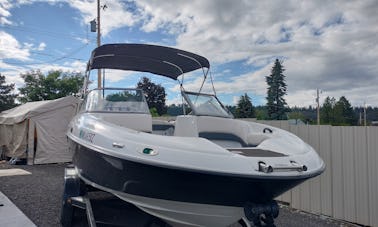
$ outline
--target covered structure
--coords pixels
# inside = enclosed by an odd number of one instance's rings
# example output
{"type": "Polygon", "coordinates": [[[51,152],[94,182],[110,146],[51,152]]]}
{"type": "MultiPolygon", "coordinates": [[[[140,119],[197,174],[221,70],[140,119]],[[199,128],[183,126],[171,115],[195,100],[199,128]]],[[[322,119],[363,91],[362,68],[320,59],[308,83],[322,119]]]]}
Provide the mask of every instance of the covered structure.
{"type": "Polygon", "coordinates": [[[79,99],[72,96],[69,96],[54,100],[30,102],[9,110],[0,113],[0,147],[7,158],[26,158],[29,165],[36,164],[44,164],[51,163],[68,162],[72,160],[72,153],[68,148],[68,144],[66,136],[67,127],[70,121],[77,111],[80,101],[79,99]]]}

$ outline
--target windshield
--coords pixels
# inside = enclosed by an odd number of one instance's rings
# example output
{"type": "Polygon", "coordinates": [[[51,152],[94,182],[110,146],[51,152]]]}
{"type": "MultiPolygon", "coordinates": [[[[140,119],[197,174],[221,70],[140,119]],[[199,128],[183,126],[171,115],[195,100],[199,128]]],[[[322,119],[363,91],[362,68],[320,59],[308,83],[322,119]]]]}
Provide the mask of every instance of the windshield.
{"type": "Polygon", "coordinates": [[[186,100],[190,106],[192,110],[194,115],[225,117],[229,118],[233,117],[224,107],[220,102],[214,95],[198,93],[190,92],[184,92],[183,94],[186,100]]]}
{"type": "Polygon", "coordinates": [[[149,113],[148,106],[143,94],[142,90],[136,89],[117,89],[105,88],[103,89],[97,89],[90,91],[86,98],[84,105],[85,111],[92,112],[115,112],[138,113],[149,113]]]}

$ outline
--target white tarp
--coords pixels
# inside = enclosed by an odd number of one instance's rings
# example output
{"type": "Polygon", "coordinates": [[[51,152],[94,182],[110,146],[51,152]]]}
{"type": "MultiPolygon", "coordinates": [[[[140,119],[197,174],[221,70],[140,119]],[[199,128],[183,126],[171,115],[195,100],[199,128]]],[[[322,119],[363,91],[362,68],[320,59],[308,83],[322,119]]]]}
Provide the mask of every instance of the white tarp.
{"type": "Polygon", "coordinates": [[[7,157],[28,158],[28,164],[42,164],[49,163],[68,162],[72,160],[72,153],[69,152],[66,134],[68,124],[77,111],[80,100],[71,96],[60,98],[61,99],[34,102],[30,102],[9,110],[0,113],[0,146],[7,157]]]}

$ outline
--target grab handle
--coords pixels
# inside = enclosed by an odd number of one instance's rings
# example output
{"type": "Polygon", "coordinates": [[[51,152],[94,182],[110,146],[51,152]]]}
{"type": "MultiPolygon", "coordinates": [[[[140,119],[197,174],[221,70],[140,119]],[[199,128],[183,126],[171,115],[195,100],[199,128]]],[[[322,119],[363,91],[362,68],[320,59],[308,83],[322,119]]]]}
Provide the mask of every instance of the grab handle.
{"type": "Polygon", "coordinates": [[[267,173],[283,171],[299,171],[297,172],[307,171],[307,166],[305,165],[300,165],[294,161],[291,161],[291,166],[274,166],[268,165],[264,162],[261,161],[258,163],[259,169],[257,169],[261,172],[267,173]]]}
{"type": "Polygon", "coordinates": [[[272,129],[268,128],[264,128],[263,131],[263,133],[266,133],[267,130],[269,133],[273,133],[272,129]]]}

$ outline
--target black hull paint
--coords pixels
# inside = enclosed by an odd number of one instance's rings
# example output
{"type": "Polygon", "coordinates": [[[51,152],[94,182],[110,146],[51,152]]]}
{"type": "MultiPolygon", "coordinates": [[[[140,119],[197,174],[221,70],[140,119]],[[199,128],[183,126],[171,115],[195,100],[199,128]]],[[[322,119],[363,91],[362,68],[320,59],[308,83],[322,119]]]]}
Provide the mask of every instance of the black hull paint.
{"type": "Polygon", "coordinates": [[[94,183],[113,190],[125,192],[129,194],[152,198],[184,202],[241,207],[247,202],[262,203],[268,202],[284,192],[306,180],[306,178],[296,179],[259,179],[243,177],[227,176],[205,173],[193,172],[185,170],[173,169],[149,165],[122,159],[100,153],[78,144],[74,145],[75,151],[73,162],[78,169],[81,176],[94,183]]]}

